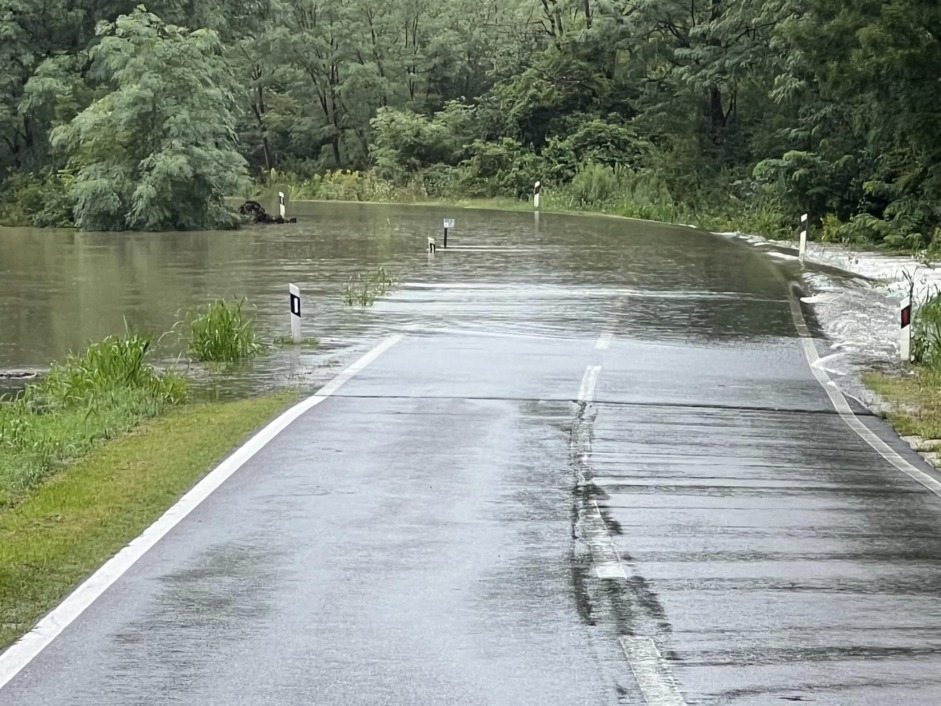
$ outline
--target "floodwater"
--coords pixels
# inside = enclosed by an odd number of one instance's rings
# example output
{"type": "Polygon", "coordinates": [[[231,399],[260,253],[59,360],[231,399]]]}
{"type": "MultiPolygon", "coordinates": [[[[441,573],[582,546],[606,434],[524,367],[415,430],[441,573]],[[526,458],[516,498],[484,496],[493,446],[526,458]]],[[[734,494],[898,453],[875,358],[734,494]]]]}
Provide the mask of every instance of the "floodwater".
{"type": "Polygon", "coordinates": [[[795,335],[787,311],[778,305],[785,293],[781,274],[765,256],[719,238],[678,228],[618,219],[444,208],[309,203],[292,205],[299,224],[248,228],[235,232],[115,234],[29,229],[0,229],[0,370],[42,369],[69,352],[128,326],[160,336],[159,357],[187,367],[178,325],[185,310],[221,297],[248,298],[264,339],[289,334],[287,283],[297,283],[303,292],[303,335],[319,337],[322,346],[277,349],[236,370],[212,373],[193,366],[189,371],[218,393],[283,384],[315,385],[381,334],[410,325],[552,337],[593,330],[613,317],[643,336],[681,340],[795,335]],[[368,309],[346,306],[343,293],[350,276],[372,274],[381,265],[400,280],[397,290],[368,309]],[[439,236],[443,217],[457,219],[447,250],[430,259],[426,251],[427,236],[439,236]],[[626,243],[613,258],[608,246],[614,239],[626,243]]]}
{"type": "MultiPolygon", "coordinates": [[[[749,243],[683,228],[605,218],[385,206],[309,205],[297,208],[298,224],[228,233],[121,235],[10,231],[0,234],[0,367],[41,367],[68,349],[131,325],[160,332],[171,328],[183,309],[221,296],[250,298],[265,336],[287,333],[289,281],[304,292],[305,332],[325,341],[321,350],[276,352],[233,374],[208,374],[208,389],[229,392],[289,382],[314,385],[369,347],[355,375],[280,432],[190,513],[167,513],[174,529],[136,561],[87,609],[52,619],[61,636],[23,662],[35,641],[0,655],[0,702],[29,706],[52,703],[347,704],[765,704],[802,701],[864,705],[941,703],[941,537],[931,471],[881,420],[861,412],[852,419],[821,369],[837,361],[822,333],[862,312],[839,311],[850,302],[869,302],[870,283],[749,243]],[[348,278],[383,265],[400,278],[400,288],[368,310],[345,308],[342,291],[348,278]],[[447,216],[457,221],[447,250],[429,257],[425,243],[447,216]]],[[[161,342],[164,358],[180,354],[169,336],[161,342]]]]}

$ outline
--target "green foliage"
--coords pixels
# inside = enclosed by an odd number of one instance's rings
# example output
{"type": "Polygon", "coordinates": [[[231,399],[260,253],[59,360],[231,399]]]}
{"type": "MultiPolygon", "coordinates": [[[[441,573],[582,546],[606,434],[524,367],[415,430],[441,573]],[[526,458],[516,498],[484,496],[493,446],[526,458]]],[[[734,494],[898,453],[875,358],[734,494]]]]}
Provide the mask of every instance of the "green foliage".
{"type": "Polygon", "coordinates": [[[223,199],[228,193],[237,191],[245,162],[236,150],[234,90],[216,33],[206,30],[190,31],[165,23],[139,6],[132,14],[98,25],[99,42],[90,49],[91,76],[98,80],[104,93],[71,121],[52,130],[52,144],[69,155],[69,164],[75,176],[67,191],[75,201],[75,223],[82,230],[189,230],[235,226],[236,218],[225,207],[223,199]]]}
{"type": "Polygon", "coordinates": [[[901,249],[930,249],[941,224],[941,31],[941,6],[932,0],[743,0],[734,3],[711,0],[442,0],[436,3],[412,0],[285,0],[243,3],[155,1],[151,13],[111,0],[94,3],[10,0],[0,14],[0,180],[7,179],[1,219],[54,226],[71,221],[85,229],[162,229],[224,227],[234,222],[222,206],[221,195],[243,193],[239,178],[246,163],[262,179],[277,169],[292,186],[292,199],[415,200],[449,197],[525,198],[538,178],[560,206],[686,217],[695,212],[699,223],[789,235],[798,214],[837,219],[820,231],[828,239],[901,249]]]}
{"type": "Polygon", "coordinates": [[[505,137],[498,142],[488,142],[476,139],[468,148],[470,156],[461,164],[462,170],[459,186],[460,191],[465,195],[473,197],[481,196],[488,197],[502,195],[523,196],[531,192],[534,182],[540,178],[543,170],[542,162],[536,154],[522,146],[516,139],[505,137]]]}
{"type": "Polygon", "coordinates": [[[611,167],[603,165],[590,163],[578,171],[568,188],[568,193],[577,207],[604,206],[616,201],[622,190],[618,176],[611,167]]]}
{"type": "Polygon", "coordinates": [[[344,291],[344,301],[347,306],[359,305],[364,308],[372,306],[376,300],[395,288],[397,280],[386,271],[384,267],[380,267],[376,272],[364,276],[360,274],[350,277],[344,291]]]}
{"type": "Polygon", "coordinates": [[[925,365],[941,372],[941,293],[936,291],[928,296],[915,309],[912,333],[912,354],[913,362],[925,365]]]}
{"type": "Polygon", "coordinates": [[[208,362],[235,362],[253,357],[265,348],[254,330],[254,320],[243,311],[247,300],[243,299],[231,302],[224,299],[218,299],[203,307],[187,311],[184,321],[188,351],[198,360],[208,362]]]}
{"type": "Polygon", "coordinates": [[[82,455],[102,440],[111,438],[185,400],[187,389],[185,380],[174,371],[159,371],[145,361],[152,344],[152,337],[128,333],[122,337],[112,336],[92,345],[82,354],[69,354],[64,362],[53,365],[49,373],[14,400],[0,400],[0,507],[23,494],[65,463],[82,455]]]}
{"type": "Polygon", "coordinates": [[[375,134],[372,145],[372,154],[379,173],[382,177],[404,183],[411,174],[431,165],[442,164],[454,165],[464,157],[465,145],[473,139],[473,110],[453,100],[441,111],[429,118],[411,111],[399,111],[386,107],[379,108],[371,124],[375,134]]]}
{"type": "Polygon", "coordinates": [[[316,200],[367,201],[377,202],[399,200],[406,200],[401,192],[392,182],[381,178],[374,171],[362,172],[351,170],[337,170],[314,175],[305,179],[293,174],[285,174],[280,177],[291,200],[316,200]]]}
{"type": "Polygon", "coordinates": [[[184,379],[174,372],[160,372],[146,362],[146,357],[152,346],[153,336],[128,332],[124,337],[111,336],[91,345],[81,354],[69,354],[64,363],[56,363],[40,382],[27,388],[24,398],[28,403],[80,408],[95,404],[102,396],[121,390],[143,391],[158,404],[175,404],[185,400],[186,388],[184,379]]]}
{"type": "Polygon", "coordinates": [[[71,173],[63,172],[38,176],[28,173],[13,174],[5,183],[3,191],[0,195],[0,223],[11,225],[45,227],[73,227],[72,211],[74,204],[67,191],[72,181],[71,173]]]}
{"type": "Polygon", "coordinates": [[[550,137],[541,155],[544,164],[543,176],[560,183],[572,180],[579,172],[581,165],[592,164],[614,168],[621,167],[635,169],[648,165],[653,146],[639,137],[634,128],[619,121],[616,116],[604,119],[589,116],[575,115],[570,120],[570,129],[564,131],[565,137],[550,137]]]}

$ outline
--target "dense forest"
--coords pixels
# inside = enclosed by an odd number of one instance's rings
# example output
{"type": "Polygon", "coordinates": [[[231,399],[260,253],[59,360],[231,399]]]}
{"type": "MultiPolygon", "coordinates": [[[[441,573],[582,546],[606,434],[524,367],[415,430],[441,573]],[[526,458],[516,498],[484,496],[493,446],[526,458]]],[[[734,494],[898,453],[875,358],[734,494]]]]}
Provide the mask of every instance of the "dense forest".
{"type": "Polygon", "coordinates": [[[820,237],[914,249],[929,248],[941,224],[941,5],[935,0],[238,0],[159,0],[137,7],[115,0],[0,0],[0,175],[4,221],[98,229],[185,229],[232,224],[223,196],[247,193],[249,176],[260,184],[274,173],[308,195],[328,196],[354,181],[357,197],[524,197],[538,178],[570,206],[668,218],[705,213],[766,232],[793,231],[798,214],[811,212],[820,237]]]}

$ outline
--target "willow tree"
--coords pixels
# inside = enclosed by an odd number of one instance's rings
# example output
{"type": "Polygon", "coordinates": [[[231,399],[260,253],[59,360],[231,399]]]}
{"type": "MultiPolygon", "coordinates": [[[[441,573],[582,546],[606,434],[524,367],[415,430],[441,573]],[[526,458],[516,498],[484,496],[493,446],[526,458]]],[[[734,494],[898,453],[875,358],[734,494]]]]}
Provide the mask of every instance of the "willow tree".
{"type": "Polygon", "coordinates": [[[237,150],[236,119],[236,95],[218,36],[212,30],[190,30],[166,23],[140,5],[130,14],[98,25],[99,42],[90,49],[92,68],[89,75],[102,94],[70,122],[53,131],[53,145],[69,153],[69,169],[74,175],[69,189],[75,201],[75,223],[82,230],[193,230],[232,226],[235,217],[225,208],[224,197],[238,188],[245,171],[245,161],[237,150]]]}

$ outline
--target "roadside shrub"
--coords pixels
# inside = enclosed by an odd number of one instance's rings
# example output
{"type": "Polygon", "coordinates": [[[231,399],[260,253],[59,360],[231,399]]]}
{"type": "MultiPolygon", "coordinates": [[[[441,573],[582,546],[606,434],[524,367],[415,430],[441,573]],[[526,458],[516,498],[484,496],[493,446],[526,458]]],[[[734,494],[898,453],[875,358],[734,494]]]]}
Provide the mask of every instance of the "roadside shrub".
{"type": "Polygon", "coordinates": [[[866,213],[854,216],[847,222],[842,224],[834,229],[832,235],[838,242],[850,244],[878,244],[884,241],[891,235],[892,231],[890,224],[883,220],[866,213]]]}
{"type": "Polygon", "coordinates": [[[0,197],[0,223],[17,226],[54,227],[74,227],[74,222],[72,214],[75,202],[66,191],[73,178],[69,172],[49,172],[42,175],[27,173],[12,174],[4,183],[4,189],[0,197]]]}
{"type": "Polygon", "coordinates": [[[600,207],[609,205],[616,201],[623,192],[621,183],[612,167],[604,165],[591,163],[582,167],[572,180],[567,190],[574,204],[579,207],[595,206],[600,207]]]}
{"type": "Polygon", "coordinates": [[[936,290],[927,297],[920,305],[915,308],[912,335],[912,352],[913,362],[922,364],[935,369],[941,369],[941,292],[936,290]]]}
{"type": "Polygon", "coordinates": [[[375,171],[334,170],[304,178],[291,174],[284,174],[278,177],[281,186],[270,188],[272,201],[279,189],[288,193],[290,200],[321,200],[386,202],[416,200],[425,195],[419,185],[411,184],[407,187],[397,186],[393,182],[383,179],[375,171]]]}
{"type": "Polygon", "coordinates": [[[254,320],[245,313],[245,299],[230,302],[219,298],[204,307],[187,311],[185,319],[188,352],[198,360],[208,362],[234,362],[252,357],[265,348],[254,331],[254,320]]]}

